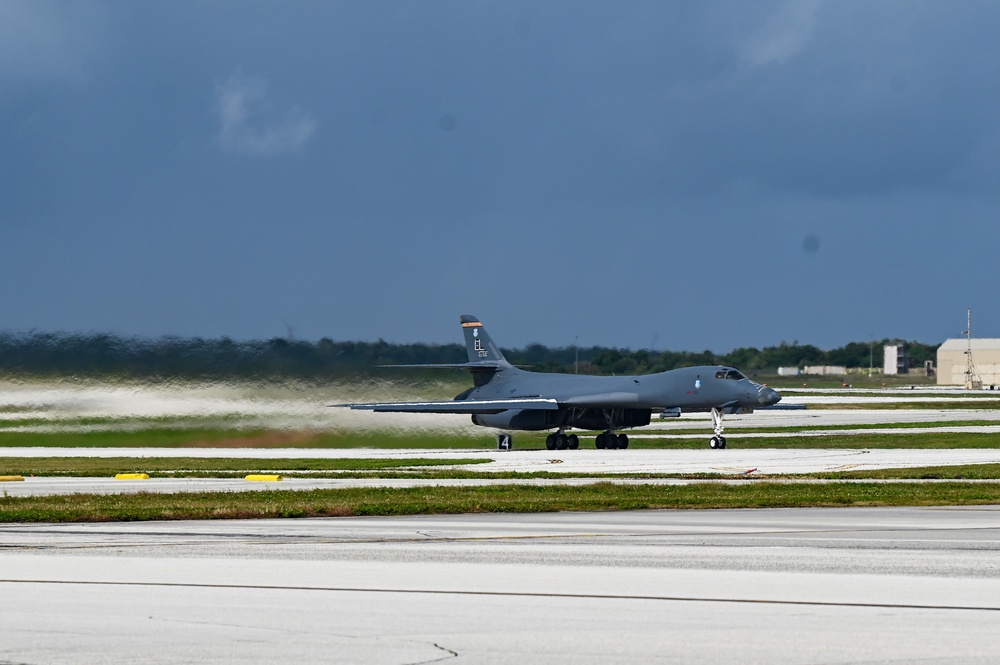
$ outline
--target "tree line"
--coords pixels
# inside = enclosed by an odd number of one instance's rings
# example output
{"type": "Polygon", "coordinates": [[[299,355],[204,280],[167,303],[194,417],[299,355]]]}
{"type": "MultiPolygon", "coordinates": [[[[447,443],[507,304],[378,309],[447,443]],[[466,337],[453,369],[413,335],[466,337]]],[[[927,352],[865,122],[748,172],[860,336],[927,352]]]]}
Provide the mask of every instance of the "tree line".
{"type": "MultiPolygon", "coordinates": [[[[387,373],[379,365],[464,362],[468,359],[464,344],[401,344],[385,342],[340,342],[325,338],[315,342],[279,338],[247,341],[176,337],[146,338],[99,334],[0,332],[0,372],[10,376],[63,376],[145,378],[256,379],[295,379],[322,380],[387,373]]],[[[839,365],[851,368],[883,367],[883,346],[891,340],[856,342],[829,351],[796,342],[758,349],[749,347],[734,349],[728,353],[633,350],[592,346],[550,348],[540,344],[502,351],[511,363],[538,371],[595,374],[641,374],[703,364],[731,365],[751,374],[773,374],[779,366],[839,365]]],[[[933,360],[938,346],[904,341],[912,367],[922,367],[925,360],[933,360]]]]}

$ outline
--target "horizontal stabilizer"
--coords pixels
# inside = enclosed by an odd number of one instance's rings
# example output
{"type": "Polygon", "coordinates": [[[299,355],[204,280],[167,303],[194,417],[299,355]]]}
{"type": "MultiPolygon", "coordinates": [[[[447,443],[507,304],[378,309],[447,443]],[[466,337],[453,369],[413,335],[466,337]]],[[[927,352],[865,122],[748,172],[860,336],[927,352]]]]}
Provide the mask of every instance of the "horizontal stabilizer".
{"type": "Polygon", "coordinates": [[[462,400],[355,404],[338,404],[330,406],[347,407],[356,410],[368,410],[378,412],[439,413],[468,414],[491,414],[513,409],[556,410],[560,407],[556,400],[541,398],[513,398],[504,400],[462,400]]]}

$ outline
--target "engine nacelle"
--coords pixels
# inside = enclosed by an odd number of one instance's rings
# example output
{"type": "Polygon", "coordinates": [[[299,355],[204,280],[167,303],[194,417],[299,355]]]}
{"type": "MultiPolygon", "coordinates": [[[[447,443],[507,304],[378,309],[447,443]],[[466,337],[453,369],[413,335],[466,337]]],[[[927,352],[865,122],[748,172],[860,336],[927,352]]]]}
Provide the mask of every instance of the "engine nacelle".
{"type": "Polygon", "coordinates": [[[561,416],[559,411],[524,409],[512,409],[493,414],[476,414],[472,416],[472,422],[477,425],[501,429],[530,430],[544,430],[559,427],[561,416]]]}
{"type": "MultiPolygon", "coordinates": [[[[612,419],[611,425],[615,428],[621,429],[644,426],[650,424],[651,416],[651,409],[615,409],[609,411],[612,419]]],[[[587,409],[580,413],[574,413],[567,425],[582,429],[599,430],[608,428],[609,423],[603,410],[595,409],[587,409]]]]}

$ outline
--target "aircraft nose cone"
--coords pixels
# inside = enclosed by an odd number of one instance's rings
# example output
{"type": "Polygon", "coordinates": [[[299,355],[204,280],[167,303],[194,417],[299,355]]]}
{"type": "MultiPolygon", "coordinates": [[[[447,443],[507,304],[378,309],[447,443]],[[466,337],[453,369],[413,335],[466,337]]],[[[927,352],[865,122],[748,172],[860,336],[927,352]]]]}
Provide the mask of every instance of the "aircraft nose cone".
{"type": "Polygon", "coordinates": [[[770,406],[776,404],[781,400],[781,396],[778,392],[771,388],[764,386],[759,390],[759,403],[763,406],[770,406]]]}

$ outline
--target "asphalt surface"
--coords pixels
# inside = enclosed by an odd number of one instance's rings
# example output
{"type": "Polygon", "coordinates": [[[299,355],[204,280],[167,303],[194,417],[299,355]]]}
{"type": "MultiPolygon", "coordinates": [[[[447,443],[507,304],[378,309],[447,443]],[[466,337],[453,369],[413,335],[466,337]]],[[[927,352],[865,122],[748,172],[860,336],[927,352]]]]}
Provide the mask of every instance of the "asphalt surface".
{"type": "Polygon", "coordinates": [[[418,663],[610,663],[995,663],[1000,659],[1000,508],[793,509],[732,511],[658,511],[252,521],[0,525],[0,663],[269,663],[273,662],[418,663]]]}

